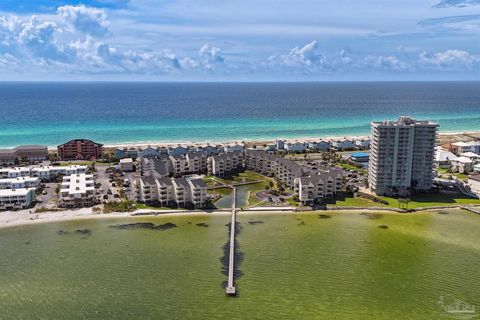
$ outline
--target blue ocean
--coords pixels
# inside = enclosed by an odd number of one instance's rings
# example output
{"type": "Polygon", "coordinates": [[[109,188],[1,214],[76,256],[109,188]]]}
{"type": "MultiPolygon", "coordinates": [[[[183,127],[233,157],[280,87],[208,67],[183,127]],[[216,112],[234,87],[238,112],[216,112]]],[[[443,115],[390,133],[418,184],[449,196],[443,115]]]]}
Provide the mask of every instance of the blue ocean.
{"type": "Polygon", "coordinates": [[[0,86],[0,147],[10,147],[22,144],[42,144],[54,146],[74,138],[87,138],[106,144],[126,143],[228,141],[355,135],[369,134],[369,122],[397,118],[401,115],[408,115],[421,119],[437,120],[440,124],[440,132],[480,130],[480,82],[398,82],[346,83],[202,83],[120,82],[38,82],[34,83],[16,82],[2,82],[0,86]]]}

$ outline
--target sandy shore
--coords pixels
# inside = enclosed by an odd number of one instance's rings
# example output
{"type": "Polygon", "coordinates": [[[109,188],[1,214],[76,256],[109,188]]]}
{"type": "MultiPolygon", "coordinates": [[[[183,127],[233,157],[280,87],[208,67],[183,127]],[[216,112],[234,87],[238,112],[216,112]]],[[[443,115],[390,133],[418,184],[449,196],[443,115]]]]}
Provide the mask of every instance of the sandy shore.
{"type": "MultiPolygon", "coordinates": [[[[164,216],[168,217],[189,216],[204,216],[208,215],[223,216],[227,216],[231,214],[229,209],[209,211],[193,210],[162,210],[154,211],[147,209],[140,209],[133,212],[123,213],[96,214],[92,213],[91,208],[81,208],[61,211],[57,211],[38,213],[30,213],[30,210],[24,210],[0,212],[0,229],[10,227],[43,223],[49,223],[65,221],[70,221],[94,219],[127,218],[139,218],[149,216],[164,216]]],[[[343,208],[336,210],[304,211],[285,210],[286,208],[281,209],[274,207],[264,207],[260,208],[253,208],[249,210],[239,210],[236,215],[261,214],[319,214],[348,213],[369,212],[396,215],[401,215],[418,214],[423,212],[434,211],[434,209],[424,211],[412,212],[399,212],[384,210],[364,208],[360,209],[352,208],[351,210],[343,208]]]]}
{"type": "MultiPolygon", "coordinates": [[[[245,139],[241,139],[225,141],[208,140],[202,141],[182,141],[176,142],[154,141],[138,142],[108,143],[104,144],[104,148],[111,149],[122,147],[140,147],[155,146],[169,148],[167,147],[186,146],[191,146],[196,147],[210,145],[214,146],[217,145],[232,145],[241,143],[249,147],[254,145],[261,146],[274,143],[275,140],[283,140],[287,143],[299,142],[303,143],[312,141],[348,139],[352,140],[359,139],[365,139],[369,138],[368,135],[345,135],[341,136],[321,136],[313,137],[285,138],[279,137],[276,139],[257,139],[253,140],[245,139]]],[[[480,131],[469,131],[467,132],[440,132],[438,136],[439,144],[451,143],[461,141],[465,141],[480,140],[480,131]]],[[[50,152],[57,152],[57,146],[47,146],[50,152]]]]}
{"type": "Polygon", "coordinates": [[[73,209],[69,210],[35,213],[29,210],[10,211],[0,212],[0,228],[10,227],[24,225],[43,223],[66,221],[89,219],[98,219],[140,217],[144,215],[180,216],[185,215],[230,215],[230,210],[224,211],[219,210],[214,212],[186,210],[160,210],[156,211],[145,209],[140,209],[133,212],[121,213],[117,212],[106,214],[93,214],[91,208],[83,208],[79,209],[73,209]]]}
{"type": "MultiPolygon", "coordinates": [[[[212,140],[208,141],[194,141],[172,142],[147,142],[129,143],[105,144],[105,148],[130,147],[145,147],[149,146],[170,147],[175,147],[179,145],[186,146],[194,146],[194,147],[210,145],[233,145],[239,143],[244,143],[248,148],[254,145],[261,146],[274,143],[275,139],[257,139],[259,140],[237,139],[239,140],[221,141],[216,141],[212,140]]],[[[439,144],[451,143],[461,141],[465,141],[480,140],[480,131],[470,131],[468,132],[440,132],[438,136],[439,144]]],[[[304,143],[312,141],[328,140],[329,141],[344,139],[356,140],[361,139],[368,139],[369,135],[345,135],[341,136],[324,136],[312,137],[290,138],[277,138],[277,140],[283,140],[287,143],[299,142],[304,143]]]]}

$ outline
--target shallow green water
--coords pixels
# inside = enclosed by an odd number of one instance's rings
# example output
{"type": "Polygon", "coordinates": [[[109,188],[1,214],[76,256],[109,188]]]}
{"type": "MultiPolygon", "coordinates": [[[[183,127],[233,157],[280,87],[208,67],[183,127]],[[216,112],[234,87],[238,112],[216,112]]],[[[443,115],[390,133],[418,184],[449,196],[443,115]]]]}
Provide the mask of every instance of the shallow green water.
{"type": "Polygon", "coordinates": [[[472,214],[455,211],[447,215],[432,213],[409,215],[385,215],[376,220],[357,213],[335,213],[328,219],[320,219],[317,214],[272,214],[256,215],[239,213],[241,230],[237,237],[243,260],[238,267],[243,274],[236,283],[239,294],[238,298],[226,298],[221,283],[227,279],[222,273],[223,246],[227,241],[229,216],[181,217],[148,217],[109,220],[87,220],[0,229],[0,319],[437,319],[444,318],[437,302],[440,296],[449,294],[480,307],[480,217],[472,214]],[[150,230],[118,230],[108,226],[132,222],[175,223],[178,227],[162,231],[150,230]],[[91,235],[79,234],[76,229],[91,229],[91,235]],[[378,225],[387,225],[389,229],[380,229],[378,225]],[[69,232],[59,236],[58,230],[69,232]],[[205,222],[209,227],[195,225],[205,222]]]}

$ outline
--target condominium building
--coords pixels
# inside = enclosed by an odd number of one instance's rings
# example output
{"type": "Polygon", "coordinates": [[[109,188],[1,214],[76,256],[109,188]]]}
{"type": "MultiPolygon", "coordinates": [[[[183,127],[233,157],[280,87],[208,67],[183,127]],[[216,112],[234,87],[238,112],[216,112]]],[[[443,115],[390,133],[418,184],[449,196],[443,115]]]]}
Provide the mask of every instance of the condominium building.
{"type": "Polygon", "coordinates": [[[239,151],[234,152],[227,152],[217,155],[213,156],[208,159],[208,170],[209,174],[213,174],[213,175],[221,177],[228,176],[239,171],[243,168],[243,152],[239,151]]]}
{"type": "Polygon", "coordinates": [[[25,209],[29,207],[34,199],[34,193],[35,189],[20,188],[22,189],[4,189],[0,190],[0,210],[8,210],[25,209]]]}
{"type": "Polygon", "coordinates": [[[15,162],[17,158],[16,151],[11,149],[0,149],[0,165],[13,165],[15,162]]]}
{"type": "Polygon", "coordinates": [[[58,155],[61,160],[94,160],[101,159],[103,150],[103,145],[92,141],[87,139],[75,139],[62,144],[57,147],[58,151],[58,155]]]}
{"type": "Polygon", "coordinates": [[[16,154],[19,159],[26,159],[30,161],[42,161],[48,159],[48,153],[47,146],[37,145],[23,145],[15,148],[16,154]]]}
{"type": "Polygon", "coordinates": [[[160,179],[153,176],[145,176],[134,180],[132,184],[132,189],[136,201],[152,205],[186,207],[201,208],[205,206],[208,200],[207,187],[203,179],[195,177],[171,178],[161,177],[160,179]]]}
{"type": "Polygon", "coordinates": [[[245,168],[265,175],[274,177],[284,185],[296,192],[302,204],[309,205],[319,203],[323,203],[325,199],[332,198],[342,190],[343,173],[342,169],[338,168],[313,169],[309,167],[303,166],[294,161],[272,155],[264,151],[258,150],[245,150],[245,168]]]}
{"type": "Polygon", "coordinates": [[[88,175],[83,173],[81,174],[74,174],[64,177],[61,185],[60,196],[60,206],[69,208],[76,207],[85,207],[92,206],[96,203],[95,188],[95,184],[93,175],[88,175]]]}
{"type": "Polygon", "coordinates": [[[427,121],[418,121],[408,117],[404,116],[395,121],[372,122],[371,145],[369,164],[369,185],[372,191],[380,195],[406,195],[411,190],[431,190],[434,176],[433,167],[438,123],[427,121]]]}
{"type": "Polygon", "coordinates": [[[330,168],[329,171],[315,173],[305,177],[295,178],[295,190],[297,191],[299,200],[303,205],[311,205],[319,203],[323,203],[325,199],[332,199],[334,196],[342,191],[342,183],[343,177],[342,170],[338,168],[330,168]]]}
{"type": "Polygon", "coordinates": [[[43,181],[50,181],[54,179],[59,175],[63,176],[67,176],[69,175],[86,173],[88,166],[82,165],[71,165],[69,166],[48,166],[32,167],[30,170],[30,175],[35,177],[39,177],[43,181]]]}
{"type": "Polygon", "coordinates": [[[48,159],[48,153],[47,146],[35,145],[23,145],[12,149],[0,149],[0,164],[6,165],[10,165],[14,164],[16,160],[21,160],[25,159],[29,161],[40,161],[48,159]]]}
{"type": "Polygon", "coordinates": [[[40,182],[40,178],[36,177],[15,177],[17,178],[12,178],[0,179],[0,189],[12,189],[31,188],[35,188],[39,186],[40,182]]]}

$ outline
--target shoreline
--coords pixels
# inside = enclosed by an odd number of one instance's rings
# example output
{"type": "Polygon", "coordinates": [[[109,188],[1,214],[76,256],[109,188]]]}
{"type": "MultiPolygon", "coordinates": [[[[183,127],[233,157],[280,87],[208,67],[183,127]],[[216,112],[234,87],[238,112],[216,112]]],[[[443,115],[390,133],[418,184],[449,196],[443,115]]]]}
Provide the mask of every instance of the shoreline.
{"type": "MultiPolygon", "coordinates": [[[[164,141],[148,141],[130,142],[104,143],[103,147],[107,149],[138,147],[143,147],[154,146],[163,147],[190,146],[196,147],[210,145],[214,146],[217,145],[232,145],[238,143],[244,143],[249,146],[254,145],[272,144],[276,140],[283,140],[287,143],[299,142],[304,143],[312,141],[326,140],[333,141],[331,140],[348,139],[352,140],[359,139],[369,139],[369,134],[364,135],[349,135],[327,136],[288,138],[279,137],[270,139],[265,138],[251,139],[240,139],[242,138],[227,140],[205,140],[201,141],[193,140],[174,141],[170,142],[164,141]]],[[[450,143],[460,141],[471,141],[476,139],[480,139],[480,130],[474,130],[472,131],[446,131],[438,133],[438,140],[446,143],[450,143]]],[[[57,151],[57,146],[47,146],[48,150],[52,152],[57,151]]],[[[96,142],[102,143],[100,140],[96,142]]]]}
{"type": "MultiPolygon", "coordinates": [[[[124,218],[126,219],[164,216],[169,217],[194,216],[228,216],[231,214],[229,209],[208,211],[204,210],[160,210],[156,211],[149,209],[140,209],[133,212],[116,212],[105,214],[92,213],[91,208],[80,208],[82,209],[56,211],[37,213],[29,213],[29,210],[10,211],[0,212],[0,230],[7,228],[39,224],[76,221],[87,220],[124,218]]],[[[345,208],[322,210],[303,211],[287,210],[277,210],[271,209],[252,208],[252,210],[241,210],[237,212],[238,216],[253,214],[264,214],[268,215],[273,214],[323,214],[328,215],[332,213],[357,213],[361,211],[372,213],[377,213],[393,215],[404,215],[421,214],[431,212],[438,210],[461,210],[461,208],[457,207],[447,209],[439,207],[438,209],[432,208],[425,208],[425,210],[421,210],[409,212],[398,212],[398,211],[376,209],[367,207],[363,208],[345,208]]]]}

